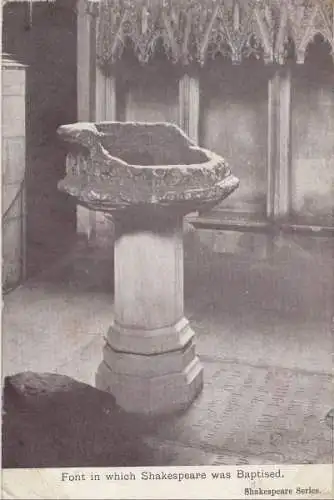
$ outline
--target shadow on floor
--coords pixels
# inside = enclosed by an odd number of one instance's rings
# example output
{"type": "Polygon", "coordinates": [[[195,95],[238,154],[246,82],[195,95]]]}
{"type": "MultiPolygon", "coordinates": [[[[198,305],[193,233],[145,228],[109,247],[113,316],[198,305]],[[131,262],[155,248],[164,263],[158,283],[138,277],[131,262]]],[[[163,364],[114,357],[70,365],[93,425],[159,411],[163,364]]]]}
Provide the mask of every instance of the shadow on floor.
{"type": "Polygon", "coordinates": [[[56,374],[24,372],[6,378],[3,396],[3,444],[2,459],[4,468],[80,467],[127,466],[144,465],[149,459],[149,451],[142,440],[145,433],[145,427],[153,425],[148,418],[145,423],[133,416],[126,415],[116,406],[113,396],[66,376],[56,374]]]}

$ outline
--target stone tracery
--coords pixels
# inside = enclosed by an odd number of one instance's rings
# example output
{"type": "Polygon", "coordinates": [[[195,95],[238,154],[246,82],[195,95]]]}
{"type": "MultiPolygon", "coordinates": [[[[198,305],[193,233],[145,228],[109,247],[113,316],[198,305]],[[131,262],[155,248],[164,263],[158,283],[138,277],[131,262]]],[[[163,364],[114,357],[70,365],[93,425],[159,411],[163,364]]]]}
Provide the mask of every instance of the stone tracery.
{"type": "MultiPolygon", "coordinates": [[[[296,62],[303,64],[307,47],[313,40],[316,34],[320,34],[329,45],[334,56],[334,3],[330,0],[250,0],[246,1],[232,0],[103,0],[93,3],[97,9],[97,52],[100,63],[112,64],[122,57],[124,47],[129,43],[133,46],[135,54],[141,63],[147,63],[154,55],[158,40],[161,40],[166,54],[172,62],[187,65],[194,61],[202,65],[210,58],[219,54],[230,59],[234,63],[239,63],[245,58],[254,57],[268,63],[284,64],[286,60],[286,46],[289,40],[294,41],[296,62]]],[[[89,5],[93,0],[87,0],[89,5]]]]}

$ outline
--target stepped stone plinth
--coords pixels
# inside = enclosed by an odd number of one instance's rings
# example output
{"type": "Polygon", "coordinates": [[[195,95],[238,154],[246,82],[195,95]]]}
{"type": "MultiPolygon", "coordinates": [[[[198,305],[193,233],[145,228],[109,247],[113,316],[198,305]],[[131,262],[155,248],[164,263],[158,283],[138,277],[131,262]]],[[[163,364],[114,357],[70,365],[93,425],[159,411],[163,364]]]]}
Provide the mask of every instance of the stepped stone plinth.
{"type": "Polygon", "coordinates": [[[130,412],[153,414],[174,411],[186,408],[200,392],[203,384],[203,370],[195,349],[195,334],[184,314],[183,263],[183,217],[190,212],[209,210],[228,196],[237,188],[239,181],[231,173],[223,158],[207,150],[195,146],[177,126],[165,123],[102,122],[98,123],[79,123],[60,126],[59,135],[71,145],[67,158],[67,175],[59,184],[60,189],[75,197],[78,203],[112,217],[115,227],[114,262],[115,300],[114,307],[114,320],[109,330],[103,355],[103,360],[97,371],[96,384],[98,388],[112,393],[121,407],[130,412]]]}

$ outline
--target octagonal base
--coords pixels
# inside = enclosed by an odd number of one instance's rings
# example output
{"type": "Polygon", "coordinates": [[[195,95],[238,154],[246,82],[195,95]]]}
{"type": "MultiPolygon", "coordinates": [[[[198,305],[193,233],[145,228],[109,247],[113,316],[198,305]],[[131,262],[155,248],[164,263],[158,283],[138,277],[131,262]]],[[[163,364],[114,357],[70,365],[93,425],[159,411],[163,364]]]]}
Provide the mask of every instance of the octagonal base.
{"type": "Polygon", "coordinates": [[[195,334],[188,321],[184,316],[174,324],[168,326],[157,328],[136,328],[127,326],[123,327],[114,321],[108,332],[108,343],[115,351],[122,352],[145,355],[149,355],[165,353],[169,351],[176,351],[180,350],[194,338],[195,334]]]}
{"type": "Polygon", "coordinates": [[[193,345],[189,345],[185,352],[176,352],[150,356],[115,352],[108,346],[109,354],[99,366],[96,376],[96,388],[112,393],[116,399],[117,404],[126,411],[130,412],[150,415],[168,413],[186,409],[201,391],[203,384],[203,369],[198,357],[194,355],[193,345]],[[114,360],[115,362],[112,367],[108,364],[114,360]],[[153,358],[147,361],[148,356],[153,358]]]}

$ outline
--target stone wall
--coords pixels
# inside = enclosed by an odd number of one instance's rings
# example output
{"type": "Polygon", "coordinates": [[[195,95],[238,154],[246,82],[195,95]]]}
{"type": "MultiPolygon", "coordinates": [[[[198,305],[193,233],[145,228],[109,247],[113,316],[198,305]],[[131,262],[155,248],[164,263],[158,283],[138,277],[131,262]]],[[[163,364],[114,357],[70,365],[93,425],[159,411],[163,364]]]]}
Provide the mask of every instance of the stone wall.
{"type": "Polygon", "coordinates": [[[28,24],[28,2],[5,3],[3,15],[3,50],[12,54],[15,59],[27,66],[26,81],[26,120],[27,140],[26,163],[27,219],[27,271],[30,276],[45,268],[66,252],[75,232],[75,203],[57,190],[57,183],[64,175],[66,150],[57,138],[56,130],[59,124],[76,121],[76,13],[72,8],[74,3],[69,0],[50,2],[35,1],[33,7],[32,26],[28,24]]]}
{"type": "MultiPolygon", "coordinates": [[[[230,162],[233,171],[240,179],[240,188],[224,202],[221,208],[234,211],[254,212],[260,217],[265,215],[267,191],[268,139],[268,79],[275,69],[265,68],[262,64],[244,63],[238,67],[234,67],[221,61],[214,61],[201,74],[201,145],[218,152],[230,162]]],[[[334,174],[334,105],[333,82],[333,61],[321,42],[311,47],[304,65],[295,65],[291,67],[292,80],[291,103],[291,147],[290,156],[291,166],[290,177],[291,219],[300,219],[309,224],[315,223],[333,225],[334,174]]]]}
{"type": "Polygon", "coordinates": [[[8,58],[3,58],[2,63],[2,115],[1,119],[2,141],[1,147],[2,153],[2,278],[3,288],[7,289],[16,285],[24,278],[26,257],[25,252],[25,165],[26,134],[25,125],[25,67],[8,58]]]}
{"type": "Polygon", "coordinates": [[[230,164],[233,172],[240,180],[240,186],[221,206],[220,208],[249,212],[265,213],[266,203],[267,177],[267,167],[268,89],[268,80],[269,70],[262,64],[244,62],[241,66],[234,66],[230,63],[218,59],[210,63],[200,74],[201,94],[201,145],[222,155],[230,164]]]}
{"type": "Polygon", "coordinates": [[[137,61],[130,58],[125,58],[117,73],[119,80],[118,86],[121,90],[121,99],[124,106],[119,106],[121,115],[120,118],[131,121],[166,122],[178,123],[178,75],[174,68],[163,60],[158,60],[146,66],[139,65],[137,61]]]}
{"type": "MultiPolygon", "coordinates": [[[[200,91],[200,144],[224,156],[230,163],[233,173],[240,178],[240,188],[220,206],[221,210],[228,212],[245,212],[259,219],[265,219],[268,191],[268,83],[277,69],[252,60],[239,66],[234,66],[218,58],[199,71],[200,91]]],[[[319,60],[319,54],[323,49],[321,44],[315,46],[319,69],[314,73],[314,62],[306,61],[305,65],[292,65],[291,122],[291,139],[290,204],[291,216],[303,215],[306,223],[311,224],[315,221],[329,223],[332,214],[333,184],[333,142],[329,139],[333,134],[333,112],[334,102],[330,78],[333,69],[331,60],[319,60]]],[[[158,121],[179,121],[178,104],[179,78],[182,73],[169,64],[159,60],[144,67],[133,61],[127,64],[125,58],[117,69],[117,87],[122,90],[117,95],[117,118],[121,120],[158,121]]],[[[271,236],[241,231],[224,231],[220,240],[220,251],[264,258],[271,254],[273,245],[271,236]]],[[[103,246],[111,231],[110,227],[100,224],[98,216],[96,229],[103,246]]]]}
{"type": "Polygon", "coordinates": [[[325,64],[320,66],[306,64],[304,67],[296,68],[293,75],[292,100],[292,207],[295,216],[321,223],[334,225],[334,115],[333,67],[328,64],[327,69],[325,64]]]}

